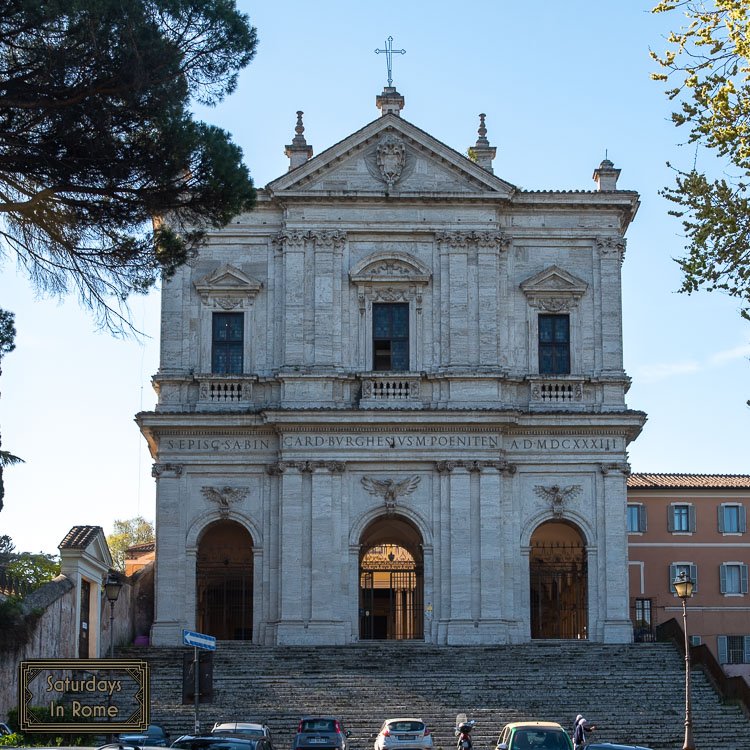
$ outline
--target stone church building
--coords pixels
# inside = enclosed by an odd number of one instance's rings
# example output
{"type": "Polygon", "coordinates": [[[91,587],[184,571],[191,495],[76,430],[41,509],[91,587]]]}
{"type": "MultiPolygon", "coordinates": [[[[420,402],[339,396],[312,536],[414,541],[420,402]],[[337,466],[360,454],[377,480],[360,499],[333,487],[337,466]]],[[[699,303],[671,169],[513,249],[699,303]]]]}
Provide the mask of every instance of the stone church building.
{"type": "Polygon", "coordinates": [[[488,141],[483,114],[468,158],[401,117],[405,99],[390,85],[377,98],[378,118],[313,158],[300,114],[288,153],[290,170],[260,191],[257,209],[211,235],[203,250],[162,287],[161,363],[154,380],[159,402],[136,418],[155,459],[157,540],[154,645],[180,645],[183,628],[263,644],[343,644],[366,639],[415,639],[437,644],[513,644],[535,638],[571,638],[613,643],[630,641],[626,520],[627,444],[638,436],[646,415],[625,405],[629,379],[623,368],[621,278],[626,231],[639,206],[637,193],[617,189],[619,170],[607,159],[594,171],[596,190],[522,191],[493,173],[494,148],[488,141]]]}

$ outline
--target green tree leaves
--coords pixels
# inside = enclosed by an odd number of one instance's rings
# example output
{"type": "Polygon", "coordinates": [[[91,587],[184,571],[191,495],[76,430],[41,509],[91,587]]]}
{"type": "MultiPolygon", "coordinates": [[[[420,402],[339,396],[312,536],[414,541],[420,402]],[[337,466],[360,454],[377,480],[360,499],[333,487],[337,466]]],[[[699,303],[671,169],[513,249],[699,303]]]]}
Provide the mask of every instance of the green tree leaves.
{"type": "Polygon", "coordinates": [[[188,108],[192,100],[213,104],[235,89],[239,71],[251,61],[257,44],[255,30],[232,0],[0,0],[0,250],[13,256],[40,291],[60,295],[72,292],[97,315],[99,323],[117,332],[128,329],[126,300],[130,294],[146,292],[162,274],[171,274],[201,241],[207,228],[224,226],[232,216],[253,206],[256,193],[239,149],[224,131],[193,120],[188,108]]]}
{"type": "Polygon", "coordinates": [[[663,70],[652,77],[673,84],[667,91],[668,96],[679,103],[679,109],[671,115],[675,125],[689,129],[688,142],[699,144],[714,152],[734,174],[715,180],[695,170],[688,172],[676,170],[675,186],[667,188],[662,193],[677,206],[671,213],[681,219],[688,242],[686,257],[677,260],[685,277],[680,291],[691,293],[702,288],[721,291],[741,300],[741,315],[750,321],[750,229],[748,184],[750,171],[750,0],[714,0],[706,3],[692,0],[665,0],[654,7],[654,12],[682,11],[689,21],[680,31],[672,32],[668,40],[671,47],[663,56],[651,53],[663,70]]]}

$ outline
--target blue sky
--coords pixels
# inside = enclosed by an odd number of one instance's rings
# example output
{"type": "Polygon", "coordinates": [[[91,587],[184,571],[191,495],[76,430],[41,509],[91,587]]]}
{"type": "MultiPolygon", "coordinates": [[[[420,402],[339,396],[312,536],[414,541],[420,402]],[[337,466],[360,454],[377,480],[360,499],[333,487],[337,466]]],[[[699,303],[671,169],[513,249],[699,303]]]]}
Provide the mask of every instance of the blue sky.
{"type": "MultiPolygon", "coordinates": [[[[258,187],[287,171],[284,147],[294,135],[295,111],[303,109],[306,141],[319,153],[379,116],[374,99],[386,83],[385,56],[373,53],[390,36],[407,54],[394,56],[393,83],[407,99],[403,117],[462,153],[476,141],[479,112],[487,113],[488,138],[498,149],[494,173],[523,189],[593,189],[592,172],[606,154],[622,171],[618,187],[639,191],[642,205],[629,231],[623,274],[625,364],[633,383],[627,397],[629,406],[649,413],[646,427],[629,449],[632,470],[656,472],[748,473],[750,325],[740,319],[737,302],[717,294],[680,295],[680,271],[672,259],[682,254],[681,226],[657,191],[673,180],[666,162],[690,168],[695,150],[678,144],[687,137],[669,122],[670,105],[660,84],[651,82],[649,50],[663,51],[667,29],[683,22],[678,14],[652,16],[649,4],[636,0],[573,0],[569,2],[517,2],[478,0],[462,7],[453,2],[405,0],[398,6],[386,3],[291,0],[284,3],[239,3],[257,27],[260,42],[256,59],[242,74],[237,91],[217,108],[196,110],[200,118],[229,130],[241,148],[258,187]]],[[[92,318],[73,301],[39,300],[10,258],[0,266],[0,307],[16,311],[17,349],[3,359],[0,406],[3,447],[27,461],[5,472],[5,507],[0,516],[0,534],[10,534],[20,550],[52,552],[73,524],[98,524],[109,534],[115,519],[154,515],[154,483],[150,475],[151,459],[132,417],[156,404],[149,380],[158,368],[159,294],[133,301],[133,320],[149,336],[141,341],[118,340],[96,330],[92,318]]],[[[697,167],[715,170],[712,155],[698,152],[697,167]]]]}

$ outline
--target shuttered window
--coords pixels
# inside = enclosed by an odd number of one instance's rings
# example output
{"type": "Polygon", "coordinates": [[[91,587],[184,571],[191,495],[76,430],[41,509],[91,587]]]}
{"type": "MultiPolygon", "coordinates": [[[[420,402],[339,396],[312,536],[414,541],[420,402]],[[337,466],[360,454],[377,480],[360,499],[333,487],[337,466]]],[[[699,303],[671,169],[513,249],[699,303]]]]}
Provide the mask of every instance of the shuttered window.
{"type": "Polygon", "coordinates": [[[641,533],[647,531],[647,525],[646,506],[641,504],[628,504],[627,509],[627,529],[629,533],[641,533]]]}
{"type": "Polygon", "coordinates": [[[718,524],[720,533],[733,534],[745,533],[746,529],[746,511],[743,505],[737,504],[721,504],[718,509],[718,524]]]}
{"type": "Polygon", "coordinates": [[[667,507],[668,516],[667,523],[669,532],[693,533],[696,529],[696,525],[695,506],[688,504],[674,504],[667,507]]]}
{"type": "Polygon", "coordinates": [[[720,664],[750,664],[750,636],[746,635],[721,635],[717,637],[717,641],[719,660],[720,664]]]}
{"type": "Polygon", "coordinates": [[[694,563],[672,563],[669,567],[669,584],[670,590],[674,595],[676,592],[673,583],[676,578],[682,573],[684,572],[689,579],[693,581],[693,592],[698,592],[697,566],[694,563]]]}
{"type": "Polygon", "coordinates": [[[748,594],[748,566],[743,563],[725,563],[720,566],[720,590],[722,594],[748,594]]]}

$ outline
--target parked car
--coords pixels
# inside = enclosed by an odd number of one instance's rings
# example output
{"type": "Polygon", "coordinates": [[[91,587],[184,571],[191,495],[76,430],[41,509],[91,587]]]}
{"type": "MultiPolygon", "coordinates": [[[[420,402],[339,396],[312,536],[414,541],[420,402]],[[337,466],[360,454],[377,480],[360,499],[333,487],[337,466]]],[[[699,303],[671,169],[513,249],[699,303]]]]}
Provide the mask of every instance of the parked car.
{"type": "Polygon", "coordinates": [[[211,731],[212,734],[226,734],[256,736],[263,736],[271,740],[271,730],[265,722],[216,722],[211,731]]]}
{"type": "Polygon", "coordinates": [[[8,735],[13,733],[9,726],[6,723],[0,722],[0,736],[8,735]]]}
{"type": "Polygon", "coordinates": [[[147,728],[144,732],[133,732],[123,733],[118,735],[118,742],[143,747],[168,747],[170,743],[169,735],[161,725],[157,724],[149,724],[147,728]]]}
{"type": "Polygon", "coordinates": [[[262,735],[236,734],[221,733],[202,735],[184,735],[178,738],[170,747],[184,750],[274,750],[270,739],[262,735]]]}
{"type": "Polygon", "coordinates": [[[432,750],[433,744],[431,733],[422,720],[417,718],[395,718],[385,720],[374,742],[374,750],[403,750],[407,748],[411,750],[432,750]]]}
{"type": "Polygon", "coordinates": [[[586,743],[586,750],[649,750],[651,749],[644,746],[634,745],[616,744],[605,742],[586,743]]]}
{"type": "Polygon", "coordinates": [[[347,750],[347,739],[351,733],[344,729],[342,722],[338,718],[331,716],[303,716],[299,722],[296,735],[292,743],[292,750],[300,750],[312,748],[323,750],[347,750]]]}
{"type": "Polygon", "coordinates": [[[536,721],[526,721],[507,724],[503,729],[497,743],[496,750],[573,750],[572,740],[560,724],[552,722],[536,721]]]}

